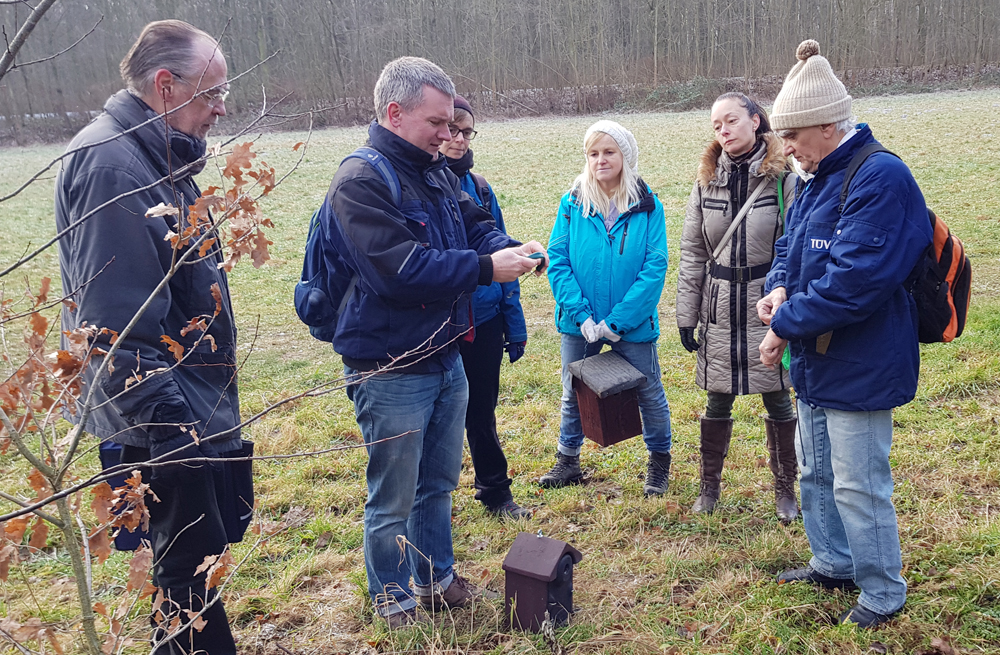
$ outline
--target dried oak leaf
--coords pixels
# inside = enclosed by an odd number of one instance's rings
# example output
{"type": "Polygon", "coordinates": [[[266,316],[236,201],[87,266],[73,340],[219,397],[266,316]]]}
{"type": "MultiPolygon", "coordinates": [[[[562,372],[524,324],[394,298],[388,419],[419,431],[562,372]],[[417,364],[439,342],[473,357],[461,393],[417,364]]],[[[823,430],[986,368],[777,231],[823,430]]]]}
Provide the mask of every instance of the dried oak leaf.
{"type": "Polygon", "coordinates": [[[222,306],[222,297],[221,290],[218,283],[213,283],[211,286],[211,294],[216,304],[214,314],[217,316],[221,312],[222,306]]]}
{"type": "Polygon", "coordinates": [[[130,561],[126,591],[133,591],[145,588],[149,571],[152,565],[153,559],[153,554],[151,549],[146,546],[141,546],[135,553],[130,561]]]}
{"type": "Polygon", "coordinates": [[[201,632],[207,624],[207,620],[202,617],[204,616],[198,616],[198,611],[184,610],[192,627],[198,632],[201,632]]]}
{"type": "Polygon", "coordinates": [[[161,342],[168,345],[168,349],[179,363],[183,357],[184,351],[184,347],[179,343],[167,335],[161,335],[161,342]]]}
{"type": "Polygon", "coordinates": [[[36,495],[35,500],[41,500],[46,495],[47,495],[50,488],[48,482],[42,473],[36,469],[32,469],[32,470],[28,477],[30,486],[34,490],[36,495]]]}
{"type": "Polygon", "coordinates": [[[6,581],[8,577],[10,564],[18,562],[17,553],[17,547],[12,544],[5,544],[0,550],[0,581],[6,581]]]}
{"type": "Polygon", "coordinates": [[[91,489],[91,493],[94,497],[90,506],[94,512],[99,523],[103,524],[109,521],[114,517],[112,511],[118,496],[106,481],[98,484],[91,489]]]}
{"type": "Polygon", "coordinates": [[[4,522],[4,531],[7,539],[15,544],[20,544],[31,520],[31,516],[21,516],[4,522]]]}
{"type": "Polygon", "coordinates": [[[88,538],[88,544],[91,553],[98,558],[98,563],[103,564],[108,558],[112,552],[111,544],[107,529],[103,527],[98,527],[88,538]]]}
{"type": "Polygon", "coordinates": [[[48,329],[48,319],[37,312],[35,312],[30,315],[29,320],[33,333],[40,337],[44,337],[48,329]]]}
{"type": "Polygon", "coordinates": [[[254,241],[254,247],[251,253],[254,268],[261,268],[270,258],[268,247],[274,243],[267,239],[263,231],[258,229],[254,241]]]}
{"type": "Polygon", "coordinates": [[[205,257],[209,252],[213,245],[217,242],[217,238],[211,237],[213,238],[208,238],[203,241],[198,251],[199,257],[205,257]]]}
{"type": "Polygon", "coordinates": [[[41,279],[41,287],[39,291],[35,296],[35,308],[47,301],[48,294],[50,290],[51,280],[48,276],[41,279]]]}
{"type": "Polygon", "coordinates": [[[298,142],[292,147],[293,151],[296,151],[306,143],[302,142],[298,142]]]}
{"type": "Polygon", "coordinates": [[[179,209],[171,204],[165,204],[161,202],[157,205],[146,210],[145,217],[158,217],[178,215],[179,209]]]}
{"type": "Polygon", "coordinates": [[[204,332],[208,327],[203,318],[201,316],[190,319],[188,324],[180,330],[180,336],[186,336],[191,332],[196,330],[204,332]]]}
{"type": "Polygon", "coordinates": [[[36,519],[31,535],[28,543],[29,547],[39,550],[43,549],[46,546],[49,529],[48,524],[40,517],[36,519]]]}
{"type": "Polygon", "coordinates": [[[257,156],[250,149],[254,142],[247,142],[235,146],[233,150],[226,158],[226,165],[223,171],[223,175],[232,179],[238,184],[243,183],[242,173],[242,169],[251,167],[251,159],[257,156]]]}

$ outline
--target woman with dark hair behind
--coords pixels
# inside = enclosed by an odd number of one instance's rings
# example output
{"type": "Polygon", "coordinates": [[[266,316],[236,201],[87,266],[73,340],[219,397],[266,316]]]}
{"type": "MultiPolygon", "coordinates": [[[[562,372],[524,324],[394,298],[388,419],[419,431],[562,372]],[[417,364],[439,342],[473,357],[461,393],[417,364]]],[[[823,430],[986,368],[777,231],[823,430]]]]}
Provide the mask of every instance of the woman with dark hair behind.
{"type": "Polygon", "coordinates": [[[796,420],[789,392],[789,378],[784,366],[769,369],[759,362],[758,347],[769,329],[757,318],[756,305],[775,254],[774,243],[783,233],[784,214],[794,195],[794,174],[790,174],[780,140],[771,130],[765,111],[743,93],[730,92],[717,97],[710,114],[715,138],[703,154],[688,205],[683,229],[676,312],[681,341],[688,352],[698,352],[696,382],[708,392],[706,413],[700,420],[701,486],[692,511],[711,514],[720,495],[721,477],[733,430],[732,408],[736,395],[761,394],[767,413],[765,428],[778,517],[787,523],[799,514],[794,485],[798,470],[794,444],[796,420]]]}

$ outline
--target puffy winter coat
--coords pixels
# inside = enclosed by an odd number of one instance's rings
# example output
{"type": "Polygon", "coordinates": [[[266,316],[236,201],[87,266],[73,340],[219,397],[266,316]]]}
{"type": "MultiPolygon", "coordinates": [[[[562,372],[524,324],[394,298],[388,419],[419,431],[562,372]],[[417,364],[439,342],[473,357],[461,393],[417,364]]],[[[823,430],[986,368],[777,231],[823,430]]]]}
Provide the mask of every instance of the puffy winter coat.
{"type": "MultiPolygon", "coordinates": [[[[80,289],[74,297],[76,308],[62,308],[62,330],[71,330],[85,323],[121,333],[168,271],[174,254],[171,242],[163,239],[176,226],[177,216],[145,217],[146,210],[160,203],[191,205],[201,194],[192,177],[203,165],[175,175],[174,184],[179,204],[169,181],[158,181],[204,155],[205,143],[170,129],[171,155],[169,166],[164,142],[165,132],[162,118],[140,126],[157,114],[130,92],[119,91],[106,102],[104,112],[73,139],[68,150],[83,148],[64,159],[56,180],[55,207],[57,229],[62,230],[104,204],[109,203],[58,241],[63,290],[80,289]]],[[[153,422],[192,422],[201,438],[229,430],[240,423],[236,378],[236,335],[226,276],[218,265],[223,259],[217,248],[206,259],[193,258],[162,289],[128,335],[121,340],[113,372],[98,380],[95,406],[118,394],[114,400],[95,408],[85,429],[103,438],[138,447],[149,447],[148,433],[138,425],[153,422]],[[191,318],[214,315],[213,284],[221,290],[221,309],[210,322],[206,337],[191,351],[202,332],[196,331],[181,335],[191,318]],[[160,336],[167,335],[184,346],[187,357],[179,365],[160,336]],[[144,381],[125,387],[136,371],[144,381]],[[178,365],[174,368],[149,377],[149,372],[178,365]]],[[[241,448],[239,429],[213,443],[221,453],[241,448]]],[[[86,375],[88,385],[101,362],[96,357],[86,375]]],[[[101,347],[108,348],[108,335],[98,338],[101,347]]]]}
{"type": "Polygon", "coordinates": [[[797,398],[814,406],[850,411],[879,411],[905,404],[914,398],[919,370],[919,350],[915,301],[903,285],[931,240],[931,229],[923,196],[907,166],[892,154],[875,153],[860,167],[850,187],[842,215],[838,212],[839,198],[847,166],[857,151],[875,140],[868,125],[859,125],[857,133],[820,162],[815,176],[806,184],[800,184],[798,196],[788,216],[786,233],[776,244],[777,257],[766,284],[767,291],[783,285],[789,298],[777,310],[770,324],[776,335],[790,341],[791,375],[797,398]]]}
{"type": "Polygon", "coordinates": [[[664,212],[660,202],[645,183],[640,180],[642,195],[638,201],[621,214],[609,232],[606,228],[602,216],[594,212],[584,216],[577,198],[571,191],[563,196],[547,249],[550,259],[549,278],[556,304],[555,322],[559,332],[579,336],[582,323],[591,316],[596,324],[602,321],[625,341],[643,343],[656,341],[659,335],[658,308],[668,262],[664,212]]]}
{"type": "MultiPolygon", "coordinates": [[[[696,181],[688,202],[682,236],[676,311],[678,328],[698,328],[697,384],[708,391],[741,395],[771,392],[789,387],[787,372],[780,366],[774,371],[761,364],[758,347],[769,329],[757,318],[756,303],[761,298],[764,282],[774,256],[774,243],[783,232],[783,220],[779,213],[778,193],[779,176],[786,171],[786,161],[779,138],[769,132],[758,143],[757,150],[745,161],[736,165],[715,141],[703,153],[696,181]],[[762,180],[765,187],[713,266],[711,256],[748,197],[762,180]]],[[[785,207],[793,199],[794,179],[785,179],[785,207]]]]}
{"type": "Polygon", "coordinates": [[[369,127],[369,143],[390,161],[401,183],[402,201],[397,208],[382,177],[370,164],[357,158],[346,159],[334,176],[328,196],[333,217],[327,233],[329,244],[360,277],[339,320],[333,345],[348,366],[360,370],[372,370],[410,353],[405,373],[430,372],[448,369],[459,359],[457,340],[472,327],[471,297],[478,286],[492,284],[492,261],[488,254],[519,243],[495,228],[494,218],[461,189],[459,180],[446,166],[445,157],[431,155],[374,122],[369,127]]]}

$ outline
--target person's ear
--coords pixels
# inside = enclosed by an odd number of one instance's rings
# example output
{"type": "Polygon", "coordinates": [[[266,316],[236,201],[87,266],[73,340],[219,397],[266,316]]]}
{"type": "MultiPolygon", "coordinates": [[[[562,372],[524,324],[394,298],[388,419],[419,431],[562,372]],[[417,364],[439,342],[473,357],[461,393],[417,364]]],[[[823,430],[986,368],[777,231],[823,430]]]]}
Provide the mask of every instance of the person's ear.
{"type": "Polygon", "coordinates": [[[176,97],[178,93],[177,86],[180,82],[169,70],[161,68],[155,72],[153,80],[153,91],[156,98],[169,101],[176,97]]]}
{"type": "Polygon", "coordinates": [[[754,133],[759,128],[760,124],[760,116],[757,114],[755,112],[752,116],[752,122],[754,133]]]}
{"type": "Polygon", "coordinates": [[[396,102],[391,102],[387,105],[386,115],[388,123],[394,127],[399,127],[403,110],[400,104],[396,102]]]}

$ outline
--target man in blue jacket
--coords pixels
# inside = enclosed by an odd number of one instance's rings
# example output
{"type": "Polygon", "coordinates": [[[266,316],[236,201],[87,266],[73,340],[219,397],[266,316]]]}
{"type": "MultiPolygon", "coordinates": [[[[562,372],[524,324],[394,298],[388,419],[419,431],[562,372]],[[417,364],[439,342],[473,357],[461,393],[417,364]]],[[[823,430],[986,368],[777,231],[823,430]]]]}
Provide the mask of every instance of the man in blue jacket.
{"type": "Polygon", "coordinates": [[[383,155],[398,177],[402,193],[397,205],[381,173],[368,161],[354,157],[346,159],[335,174],[328,196],[333,218],[326,232],[329,244],[358,277],[340,317],[332,346],[342,357],[350,385],[348,389],[369,454],[364,530],[364,549],[369,591],[376,611],[394,628],[417,622],[416,605],[431,611],[466,606],[481,593],[454,572],[451,530],[451,492],[457,487],[461,466],[468,386],[459,354],[459,341],[473,338],[471,297],[479,285],[508,282],[537,267],[540,275],[548,264],[543,247],[536,242],[521,245],[496,228],[492,216],[463,191],[438,147],[451,138],[449,126],[454,114],[454,84],[438,66],[422,58],[402,57],[386,64],[374,88],[376,119],[369,127],[369,145],[383,155]],[[543,254],[540,261],[526,256],[535,252],[543,254]],[[416,598],[409,594],[411,574],[416,598]]]}
{"type": "MultiPolygon", "coordinates": [[[[84,399],[93,392],[92,408],[81,428],[122,445],[122,462],[243,455],[236,378],[236,331],[221,253],[216,247],[202,257],[164,239],[185,215],[147,215],[149,209],[162,203],[186,210],[201,194],[193,178],[205,165],[206,135],[224,111],[228,87],[226,62],[214,38],[183,21],[169,20],[147,24],[120,66],[127,87],[107,100],[102,114],[73,138],[56,180],[55,199],[56,226],[67,234],[58,242],[62,287],[76,303],[61,310],[63,331],[92,326],[113,331],[97,337],[95,346],[107,350],[116,338],[119,349],[112,365],[96,378],[104,358],[95,357],[85,375],[84,399]],[[184,347],[185,358],[178,363],[162,336],[166,335],[184,347]],[[204,319],[205,330],[184,329],[197,317],[204,319]],[[175,270],[174,262],[186,254],[187,262],[175,270]]],[[[142,470],[159,502],[148,502],[154,562],[153,576],[167,601],[152,609],[164,627],[177,617],[186,625],[169,636],[163,629],[155,632],[153,652],[161,655],[197,651],[220,655],[237,653],[224,608],[214,589],[206,591],[206,572],[195,573],[206,557],[221,555],[228,542],[241,538],[240,516],[252,512],[252,492],[233,493],[232,466],[176,465],[142,470]],[[187,623],[203,610],[204,628],[194,629],[187,623]]],[[[247,465],[243,482],[252,488],[247,465]]],[[[81,422],[83,407],[70,420],[81,422]]]]}
{"type": "Polygon", "coordinates": [[[769,294],[757,304],[761,319],[771,327],[760,347],[762,363],[778,366],[787,343],[791,351],[791,377],[797,397],[798,425],[797,453],[801,475],[802,515],[813,556],[807,567],[780,573],[778,583],[804,581],[830,588],[861,589],[857,603],[839,618],[867,629],[888,621],[903,608],[906,598],[896,513],[891,500],[893,485],[889,457],[892,440],[892,409],[913,400],[917,385],[919,358],[916,306],[904,284],[932,238],[923,196],[906,165],[890,154],[876,153],[867,159],[854,178],[842,209],[838,206],[846,170],[856,152],[875,141],[867,124],[855,126],[851,118],[851,99],[814,40],[800,44],[797,59],[775,101],[770,121],[804,175],[787,219],[786,234],[776,242],[776,259],[764,289],[769,294]]]}

